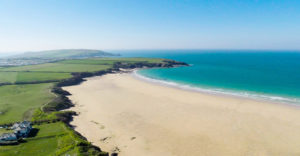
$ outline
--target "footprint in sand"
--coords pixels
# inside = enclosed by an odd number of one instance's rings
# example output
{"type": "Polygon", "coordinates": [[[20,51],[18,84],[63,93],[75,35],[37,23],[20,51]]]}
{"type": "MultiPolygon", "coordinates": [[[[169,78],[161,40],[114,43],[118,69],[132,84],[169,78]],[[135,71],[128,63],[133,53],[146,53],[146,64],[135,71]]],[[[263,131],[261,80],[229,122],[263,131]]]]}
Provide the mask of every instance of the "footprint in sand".
{"type": "Polygon", "coordinates": [[[108,143],[109,139],[113,138],[111,137],[105,137],[99,140],[104,143],[108,143]]]}
{"type": "Polygon", "coordinates": [[[112,153],[120,153],[121,152],[120,148],[116,146],[116,147],[113,148],[112,153]]]}
{"type": "Polygon", "coordinates": [[[136,137],[132,137],[129,139],[134,140],[136,139],[136,137]]]}
{"type": "Polygon", "coordinates": [[[104,129],[105,127],[105,126],[95,121],[90,121],[93,123],[100,126],[100,129],[104,129]]]}

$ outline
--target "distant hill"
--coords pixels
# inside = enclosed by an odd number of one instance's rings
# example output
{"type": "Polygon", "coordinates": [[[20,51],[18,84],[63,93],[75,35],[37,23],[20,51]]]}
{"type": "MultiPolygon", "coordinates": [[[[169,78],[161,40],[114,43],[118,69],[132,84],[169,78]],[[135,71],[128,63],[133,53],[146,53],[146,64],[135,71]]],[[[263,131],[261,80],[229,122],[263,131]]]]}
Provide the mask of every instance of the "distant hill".
{"type": "Polygon", "coordinates": [[[12,52],[7,52],[5,53],[0,53],[0,59],[3,58],[4,58],[15,55],[19,54],[20,53],[12,52]]]}
{"type": "Polygon", "coordinates": [[[118,55],[110,53],[105,52],[100,50],[80,49],[62,49],[60,50],[51,50],[43,51],[31,52],[27,52],[9,57],[12,58],[27,58],[25,59],[32,58],[53,59],[77,59],[84,58],[99,57],[118,56],[118,55]]]}

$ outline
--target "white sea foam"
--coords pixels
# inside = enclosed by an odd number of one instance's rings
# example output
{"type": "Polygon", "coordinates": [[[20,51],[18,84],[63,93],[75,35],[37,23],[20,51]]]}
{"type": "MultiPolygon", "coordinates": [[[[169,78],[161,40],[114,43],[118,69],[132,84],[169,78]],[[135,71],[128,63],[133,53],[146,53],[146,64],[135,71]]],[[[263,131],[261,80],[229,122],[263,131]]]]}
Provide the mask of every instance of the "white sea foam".
{"type": "Polygon", "coordinates": [[[294,98],[288,98],[277,96],[251,93],[250,92],[234,91],[222,89],[212,88],[202,88],[189,85],[185,84],[181,84],[174,82],[163,80],[151,78],[145,76],[138,73],[136,69],[135,71],[134,69],[133,74],[136,78],[150,82],[155,83],[166,86],[171,87],[178,88],[186,90],[199,92],[212,94],[219,95],[235,96],[238,97],[248,98],[260,100],[267,100],[269,101],[282,103],[296,105],[300,106],[300,99],[294,98]]]}

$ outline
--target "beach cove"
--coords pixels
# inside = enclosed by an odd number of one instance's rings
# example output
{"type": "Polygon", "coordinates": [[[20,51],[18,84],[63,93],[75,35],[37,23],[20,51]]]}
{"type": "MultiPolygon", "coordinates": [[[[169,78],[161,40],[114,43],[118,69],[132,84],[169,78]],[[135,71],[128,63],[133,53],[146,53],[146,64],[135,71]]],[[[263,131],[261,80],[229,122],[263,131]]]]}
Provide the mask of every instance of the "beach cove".
{"type": "Polygon", "coordinates": [[[86,78],[88,80],[79,85],[66,87],[62,88],[71,93],[69,97],[76,106],[70,109],[79,113],[71,123],[75,128],[81,134],[94,144],[109,152],[117,152],[121,156],[130,156],[137,155],[150,156],[154,155],[169,156],[177,156],[188,155],[192,156],[207,155],[300,155],[300,135],[299,131],[300,127],[300,111],[298,107],[235,97],[216,95],[194,92],[160,85],[140,80],[131,73],[116,74],[109,74],[99,77],[86,78]]]}

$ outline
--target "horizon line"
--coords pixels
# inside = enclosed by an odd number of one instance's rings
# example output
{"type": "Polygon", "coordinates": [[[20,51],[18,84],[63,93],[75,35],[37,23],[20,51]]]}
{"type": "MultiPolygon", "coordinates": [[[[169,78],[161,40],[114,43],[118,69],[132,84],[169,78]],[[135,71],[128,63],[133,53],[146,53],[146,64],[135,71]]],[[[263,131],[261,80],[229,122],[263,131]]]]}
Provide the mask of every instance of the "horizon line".
{"type": "Polygon", "coordinates": [[[263,48],[259,49],[255,49],[237,48],[215,48],[217,49],[211,48],[152,48],[154,49],[146,48],[124,48],[114,49],[108,48],[110,49],[103,48],[105,49],[89,48],[59,48],[55,49],[45,49],[35,50],[9,51],[0,51],[0,54],[17,53],[35,52],[39,52],[55,50],[92,50],[111,51],[136,51],[141,50],[145,51],[156,50],[194,50],[198,50],[203,51],[201,50],[216,51],[220,50],[227,51],[291,51],[300,52],[300,49],[265,49],[263,48]]]}

